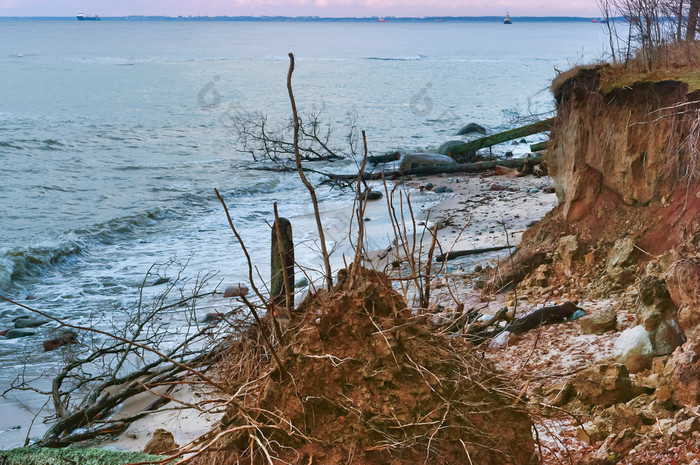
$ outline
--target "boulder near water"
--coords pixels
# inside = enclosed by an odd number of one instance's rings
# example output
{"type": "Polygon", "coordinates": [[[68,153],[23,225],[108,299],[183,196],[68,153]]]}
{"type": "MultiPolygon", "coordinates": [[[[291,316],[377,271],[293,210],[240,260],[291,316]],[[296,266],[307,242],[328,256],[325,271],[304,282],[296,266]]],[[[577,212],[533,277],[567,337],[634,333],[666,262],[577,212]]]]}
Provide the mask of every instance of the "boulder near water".
{"type": "Polygon", "coordinates": [[[482,126],[476,123],[472,122],[460,128],[456,135],[467,135],[475,133],[486,135],[487,133],[486,129],[482,126]]]}

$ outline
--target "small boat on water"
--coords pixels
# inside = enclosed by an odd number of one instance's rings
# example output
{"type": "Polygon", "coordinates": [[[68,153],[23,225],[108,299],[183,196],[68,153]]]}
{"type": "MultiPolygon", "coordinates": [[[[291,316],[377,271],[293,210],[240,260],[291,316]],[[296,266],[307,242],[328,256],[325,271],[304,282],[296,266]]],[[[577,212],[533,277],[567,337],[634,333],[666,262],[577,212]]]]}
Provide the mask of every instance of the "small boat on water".
{"type": "Polygon", "coordinates": [[[509,14],[509,12],[507,12],[506,17],[504,19],[504,24],[512,24],[512,22],[511,18],[509,14]]]}
{"type": "Polygon", "coordinates": [[[390,21],[383,18],[379,17],[381,18],[378,18],[378,22],[388,22],[390,21]]]}
{"type": "Polygon", "coordinates": [[[80,21],[98,21],[102,19],[97,15],[88,15],[82,12],[79,12],[76,16],[76,18],[80,21]]]}

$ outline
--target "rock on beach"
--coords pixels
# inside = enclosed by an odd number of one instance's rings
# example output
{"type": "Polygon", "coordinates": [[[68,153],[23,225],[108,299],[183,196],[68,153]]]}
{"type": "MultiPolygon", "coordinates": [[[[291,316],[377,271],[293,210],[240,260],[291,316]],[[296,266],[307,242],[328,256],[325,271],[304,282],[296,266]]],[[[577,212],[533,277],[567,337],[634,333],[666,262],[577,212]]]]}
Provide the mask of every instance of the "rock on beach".
{"type": "Polygon", "coordinates": [[[12,329],[7,332],[5,336],[8,339],[14,339],[18,338],[31,336],[35,335],[35,331],[34,331],[30,329],[23,328],[19,328],[21,329],[12,329]]]}
{"type": "Polygon", "coordinates": [[[47,340],[43,341],[43,347],[45,352],[52,351],[64,346],[66,346],[80,342],[77,339],[77,334],[73,331],[67,330],[60,333],[57,337],[47,340]]]}
{"type": "Polygon", "coordinates": [[[35,328],[44,325],[50,321],[42,319],[27,317],[23,317],[25,318],[20,318],[15,321],[15,328],[19,329],[26,328],[35,328]]]}
{"type": "Polygon", "coordinates": [[[416,166],[427,165],[444,165],[457,163],[449,156],[431,153],[410,153],[402,156],[399,171],[401,172],[409,170],[416,166]]]}
{"type": "Polygon", "coordinates": [[[227,298],[244,296],[248,294],[249,290],[246,286],[238,282],[237,284],[227,287],[224,292],[224,297],[227,298]]]}

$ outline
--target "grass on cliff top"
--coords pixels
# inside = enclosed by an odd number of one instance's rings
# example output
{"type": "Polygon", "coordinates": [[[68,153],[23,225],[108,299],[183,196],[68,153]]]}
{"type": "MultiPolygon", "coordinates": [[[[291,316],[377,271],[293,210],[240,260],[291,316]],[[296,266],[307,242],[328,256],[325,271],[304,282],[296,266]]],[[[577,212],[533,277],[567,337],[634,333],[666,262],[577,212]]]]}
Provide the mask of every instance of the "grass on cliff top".
{"type": "Polygon", "coordinates": [[[612,65],[606,64],[579,66],[559,74],[552,83],[552,90],[554,91],[570,78],[577,74],[583,69],[597,69],[600,80],[600,92],[608,93],[616,89],[631,87],[636,83],[645,82],[659,82],[667,80],[672,80],[687,83],[689,93],[700,90],[700,43],[694,42],[681,42],[665,46],[659,53],[659,58],[658,62],[652,71],[645,71],[641,57],[632,58],[625,66],[621,64],[612,65]]]}
{"type": "Polygon", "coordinates": [[[616,89],[627,87],[631,87],[635,84],[641,82],[659,82],[669,80],[683,82],[688,85],[688,93],[700,90],[700,67],[697,68],[673,69],[660,69],[649,72],[637,72],[620,68],[609,68],[600,73],[601,81],[600,90],[604,93],[608,93],[616,89]]]}
{"type": "Polygon", "coordinates": [[[130,453],[99,449],[89,449],[67,448],[56,449],[40,448],[19,448],[7,451],[0,451],[0,464],[5,465],[64,465],[68,464],[81,465],[121,465],[131,463],[161,460],[162,457],[140,453],[130,453]]]}

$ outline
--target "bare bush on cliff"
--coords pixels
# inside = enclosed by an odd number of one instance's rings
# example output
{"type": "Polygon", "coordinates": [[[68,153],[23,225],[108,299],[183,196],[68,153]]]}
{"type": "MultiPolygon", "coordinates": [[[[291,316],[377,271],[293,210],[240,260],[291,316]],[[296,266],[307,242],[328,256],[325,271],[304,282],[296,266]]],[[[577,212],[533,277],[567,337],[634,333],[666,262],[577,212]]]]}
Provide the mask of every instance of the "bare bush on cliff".
{"type": "Polygon", "coordinates": [[[669,46],[677,43],[694,41],[697,30],[697,21],[700,4],[700,0],[596,0],[609,38],[609,50],[613,64],[622,63],[626,67],[634,60],[640,63],[644,72],[660,67],[669,66],[669,46]]]}

